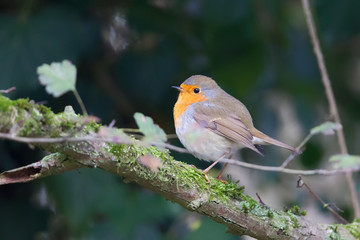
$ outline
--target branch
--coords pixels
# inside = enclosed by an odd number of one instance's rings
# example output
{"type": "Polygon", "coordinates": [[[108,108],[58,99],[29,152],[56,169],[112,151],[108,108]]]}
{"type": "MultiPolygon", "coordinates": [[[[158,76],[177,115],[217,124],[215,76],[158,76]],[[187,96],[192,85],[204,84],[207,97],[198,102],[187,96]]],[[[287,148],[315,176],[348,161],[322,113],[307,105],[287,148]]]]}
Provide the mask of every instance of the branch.
{"type": "Polygon", "coordinates": [[[15,183],[22,183],[31,181],[40,178],[62,173],[63,172],[71,171],[85,166],[73,161],[67,161],[66,157],[67,156],[59,153],[54,153],[44,157],[42,160],[19,168],[4,172],[0,174],[0,185],[10,184],[15,183]]]}
{"type": "MultiPolygon", "coordinates": [[[[330,113],[334,119],[336,123],[341,124],[341,123],[334,95],[332,88],[321,49],[319,41],[317,36],[316,29],[312,15],[308,0],[302,0],[302,2],[305,14],[309,32],[320,71],[321,75],[322,82],[325,88],[327,98],[329,103],[330,113]]],[[[355,184],[351,172],[346,173],[346,178],[349,186],[355,218],[359,218],[360,214],[360,210],[359,201],[357,196],[355,184]]],[[[342,154],[348,154],[348,152],[343,131],[341,127],[337,132],[338,141],[340,148],[342,154]]]]}
{"type": "MultiPolygon", "coordinates": [[[[321,239],[331,236],[337,236],[349,239],[356,239],[354,235],[360,233],[360,225],[355,222],[349,225],[325,225],[312,223],[290,212],[277,211],[258,203],[250,197],[243,194],[243,189],[231,182],[225,184],[212,178],[209,186],[201,171],[184,163],[176,161],[172,158],[167,150],[162,151],[152,146],[147,147],[138,145],[139,141],[133,140],[132,144],[116,144],[99,141],[85,140],[80,142],[72,142],[68,141],[31,143],[33,146],[52,153],[38,162],[0,174],[0,184],[31,181],[38,178],[60,173],[82,167],[97,168],[122,176],[125,182],[135,182],[143,187],[153,191],[191,211],[195,211],[227,226],[229,232],[238,235],[247,235],[260,239],[316,238],[321,239]]],[[[0,95],[0,132],[20,137],[42,138],[68,136],[83,138],[94,136],[100,126],[94,122],[84,123],[83,118],[65,111],[64,113],[55,114],[42,105],[38,105],[23,99],[12,101],[0,95]]]]}

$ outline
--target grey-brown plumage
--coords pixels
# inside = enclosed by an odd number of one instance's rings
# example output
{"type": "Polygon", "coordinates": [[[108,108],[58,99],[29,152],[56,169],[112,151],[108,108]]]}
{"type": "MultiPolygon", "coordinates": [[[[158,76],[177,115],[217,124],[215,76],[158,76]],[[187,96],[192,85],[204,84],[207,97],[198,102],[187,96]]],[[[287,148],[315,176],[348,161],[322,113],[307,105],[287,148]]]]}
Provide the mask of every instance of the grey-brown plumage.
{"type": "MultiPolygon", "coordinates": [[[[205,155],[204,159],[214,159],[225,152],[227,144],[233,151],[236,148],[247,147],[262,155],[262,154],[256,146],[256,144],[271,144],[285,148],[291,151],[298,152],[295,148],[272,138],[261,132],[254,127],[251,116],[244,104],[221,89],[214,80],[208,77],[200,75],[194,75],[183,82],[182,86],[194,85],[198,87],[200,91],[198,94],[201,94],[205,97],[200,101],[192,103],[182,115],[181,120],[183,126],[177,127],[176,131],[183,145],[196,155],[205,155]],[[195,123],[201,128],[207,129],[206,133],[209,140],[199,147],[195,147],[185,141],[184,136],[195,123]],[[216,146],[218,149],[215,154],[210,155],[205,152],[210,151],[211,146],[216,146]]],[[[194,94],[189,92],[184,94],[194,94]]]]}

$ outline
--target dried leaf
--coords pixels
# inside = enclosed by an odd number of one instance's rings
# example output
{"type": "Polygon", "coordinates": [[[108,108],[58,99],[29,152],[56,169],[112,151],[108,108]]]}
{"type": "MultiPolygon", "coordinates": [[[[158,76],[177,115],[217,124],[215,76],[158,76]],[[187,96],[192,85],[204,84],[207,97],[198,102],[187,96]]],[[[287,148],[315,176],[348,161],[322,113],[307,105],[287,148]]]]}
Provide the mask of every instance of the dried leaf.
{"type": "Polygon", "coordinates": [[[145,136],[143,140],[144,142],[153,143],[162,143],[167,141],[167,138],[165,133],[158,125],[153,122],[152,118],[145,116],[141,113],[135,113],[134,116],[136,122],[139,128],[139,129],[144,135],[145,136]]]}
{"type": "Polygon", "coordinates": [[[343,168],[354,168],[359,166],[360,164],[360,156],[355,155],[341,154],[337,154],[339,155],[334,155],[330,157],[329,161],[332,162],[336,162],[333,167],[336,169],[343,168]]]}
{"type": "Polygon", "coordinates": [[[336,123],[332,122],[326,122],[324,123],[313,128],[312,128],[310,132],[312,136],[313,135],[319,134],[321,133],[325,135],[332,135],[334,134],[336,130],[338,130],[342,128],[341,124],[336,123]]]}
{"type": "Polygon", "coordinates": [[[76,75],[76,68],[69,60],[65,60],[60,63],[56,62],[50,64],[52,65],[44,64],[37,68],[37,72],[39,76],[39,80],[42,85],[46,86],[47,93],[51,94],[55,97],[58,97],[69,91],[75,91],[76,75]]]}
{"type": "Polygon", "coordinates": [[[156,157],[152,155],[145,155],[140,157],[139,156],[139,160],[141,164],[150,169],[154,172],[158,172],[161,167],[162,167],[162,163],[161,159],[156,157]]]}

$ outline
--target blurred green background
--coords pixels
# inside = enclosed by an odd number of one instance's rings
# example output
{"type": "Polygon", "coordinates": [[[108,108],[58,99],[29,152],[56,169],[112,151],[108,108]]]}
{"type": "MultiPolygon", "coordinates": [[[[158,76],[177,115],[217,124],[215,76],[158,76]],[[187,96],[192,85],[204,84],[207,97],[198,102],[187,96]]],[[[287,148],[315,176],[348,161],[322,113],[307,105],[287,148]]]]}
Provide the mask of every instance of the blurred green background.
{"type": "MultiPolygon", "coordinates": [[[[247,105],[258,129],[294,146],[298,145],[311,128],[329,119],[327,102],[310,42],[300,1],[202,0],[150,0],[146,1],[76,0],[1,0],[0,8],[0,90],[16,86],[16,91],[6,95],[13,99],[25,97],[44,103],[56,112],[62,111],[66,105],[72,105],[78,113],[80,109],[72,93],[56,99],[47,94],[37,80],[36,69],[38,65],[70,59],[78,68],[77,88],[90,114],[98,116],[105,125],[116,119],[116,127],[135,127],[133,112],[141,112],[152,117],[168,134],[174,133],[172,110],[178,94],[170,86],[179,84],[193,74],[202,74],[212,77],[227,91],[247,105]]],[[[99,170],[84,169],[27,183],[0,187],[0,239],[240,239],[226,233],[225,227],[199,215],[191,213],[153,193],[132,184],[126,184],[118,177],[99,170]]],[[[360,132],[360,1],[313,0],[314,16],[342,120],[350,153],[359,154],[360,132]]],[[[256,198],[255,193],[259,193],[265,203],[279,210],[297,204],[308,211],[308,218],[315,222],[336,222],[304,189],[296,189],[296,176],[242,169],[232,166],[228,173],[246,187],[246,193],[256,198]]],[[[353,218],[348,189],[343,176],[331,177],[308,177],[304,180],[327,202],[334,203],[344,211],[343,216],[349,219],[353,218]]],[[[303,155],[292,163],[289,167],[309,169],[330,167],[327,157],[339,152],[335,136],[317,136],[309,142],[303,155]]],[[[22,166],[41,159],[45,154],[26,145],[7,141],[0,141],[0,171],[22,166]]],[[[280,165],[288,153],[273,147],[264,147],[267,154],[264,159],[244,149],[240,156],[243,160],[263,165],[280,165]]],[[[173,153],[176,158],[204,168],[208,165],[188,155],[173,153]]],[[[355,174],[358,190],[360,183],[359,174],[355,174]]],[[[176,139],[170,142],[179,145],[176,139]]]]}

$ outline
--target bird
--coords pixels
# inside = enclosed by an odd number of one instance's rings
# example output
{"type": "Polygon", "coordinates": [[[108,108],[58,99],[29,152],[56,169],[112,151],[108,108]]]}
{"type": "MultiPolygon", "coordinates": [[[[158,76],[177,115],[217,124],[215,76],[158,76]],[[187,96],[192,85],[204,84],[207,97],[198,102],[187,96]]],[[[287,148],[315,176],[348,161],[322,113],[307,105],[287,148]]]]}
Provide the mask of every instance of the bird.
{"type": "MultiPolygon", "coordinates": [[[[210,182],[207,176],[208,171],[220,161],[225,158],[230,159],[235,152],[242,148],[248,148],[263,156],[262,145],[270,144],[290,150],[296,154],[301,153],[298,149],[268,136],[254,127],[251,115],[244,104],[223,90],[212,78],[201,75],[193,75],[187,79],[179,86],[171,86],[179,91],[178,99],[173,108],[173,112],[176,134],[185,148],[198,159],[213,162],[210,166],[203,171],[208,182],[210,182]]],[[[227,165],[227,163],[217,178],[221,180],[223,172],[227,165]]]]}

